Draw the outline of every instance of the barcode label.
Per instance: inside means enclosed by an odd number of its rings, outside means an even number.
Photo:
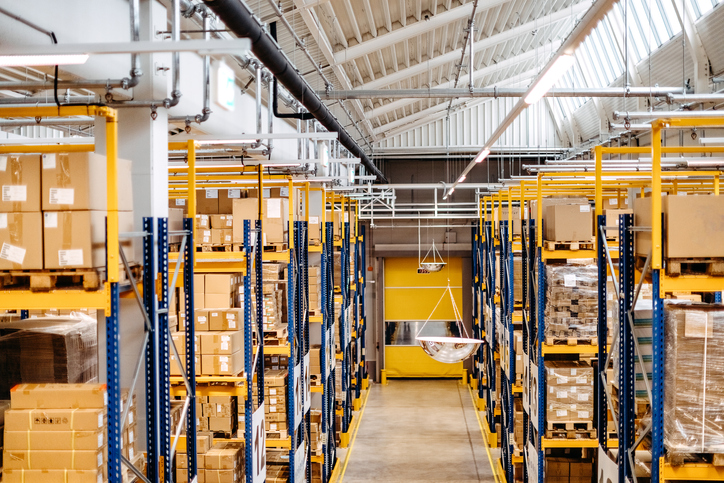
[[[42,157],[42,169],[46,170],[47,169],[55,169],[56,167],[56,158],[55,154],[44,154]]]
[[[0,259],[4,259],[14,263],[21,264],[23,263],[26,252],[26,249],[20,247],[14,246],[4,242],[0,251]]]
[[[74,189],[70,188],[51,188],[49,191],[49,204],[68,205],[74,204]]]
[[[45,212],[44,215],[44,227],[47,228],[57,228],[58,226],[58,213],[56,212]]]
[[[25,202],[27,199],[27,190],[25,185],[3,185],[2,190],[2,201],[17,202]]]
[[[7,218],[8,214],[6,213],[0,213],[0,229],[6,229],[8,225],[8,220]]]
[[[59,266],[64,267],[64,266],[83,265],[83,249],[72,249],[70,250],[58,250],[59,262]]]

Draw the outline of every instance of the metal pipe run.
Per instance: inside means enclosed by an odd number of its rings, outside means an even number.
[[[258,19],[244,3],[237,0],[204,0],[205,4],[238,36],[244,38],[251,38],[253,54],[262,61],[272,74],[287,90],[296,99],[329,131],[339,132],[339,141],[350,151],[353,156],[361,158],[362,162],[370,172],[374,174],[382,181],[387,181],[382,173],[368,157],[364,151],[351,137],[320,99],[281,50],[278,45],[265,30]]]
[[[67,126],[90,125],[94,125],[95,119],[90,117],[88,118],[60,118],[56,119],[48,118],[42,118],[39,122],[35,120],[22,119],[14,120],[0,120],[0,127],[28,127],[40,125],[47,126]]]
[[[724,94],[674,94],[672,93],[667,96],[667,101],[670,103],[679,103],[683,104],[698,103],[724,103]]]
[[[722,117],[723,115],[722,111],[639,111],[614,111],[613,116],[614,120],[624,119],[633,120],[651,120],[671,118],[709,118]]]
[[[351,99],[373,99],[380,98],[384,99],[405,98],[478,98],[521,97],[527,92],[528,88],[506,88],[493,87],[489,88],[475,88],[471,89],[455,88],[390,89],[317,91],[317,95],[326,100]],[[680,87],[630,87],[625,89],[619,88],[557,88],[549,90],[545,97],[594,97],[598,98],[641,97],[664,97],[677,96],[685,91]],[[695,96],[680,96],[688,98]]]

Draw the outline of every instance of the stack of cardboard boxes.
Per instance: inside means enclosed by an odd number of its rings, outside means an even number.
[[[579,265],[566,264],[562,265],[546,265],[547,291],[545,313],[546,320],[545,329],[546,344],[554,344],[560,340],[575,339],[579,342],[597,342],[598,292],[598,269],[596,265]]]
[[[194,275],[194,309],[227,309],[237,307],[241,307],[244,299],[244,292],[243,277],[241,273],[203,273]]]
[[[244,442],[216,442],[208,451],[197,455],[198,482],[202,481],[212,483],[240,483],[245,481],[245,467]],[[186,483],[181,480],[177,480],[177,483]]]
[[[288,370],[270,370],[265,372],[264,376],[265,390],[265,412],[266,438],[272,440],[282,440],[286,439],[288,435],[287,416],[287,389]]]
[[[593,476],[593,461],[589,459],[558,457],[546,458],[545,479],[546,483],[591,483]]]
[[[3,188],[0,203],[0,270],[57,270],[102,268],[106,266],[105,252],[107,203],[106,192],[106,157],[93,153],[72,153],[16,156],[0,156],[0,184]],[[132,196],[120,196],[118,200],[118,232],[131,232],[134,226]],[[118,193],[131,193],[131,162],[118,158]],[[134,256],[131,240],[123,240],[121,244],[129,258]]]
[[[213,435],[208,432],[196,432],[196,453],[198,482],[202,482],[206,481],[205,476],[205,456],[213,444]],[[176,483],[189,483],[188,474],[188,456],[186,447],[185,436],[179,440],[179,444],[175,459],[176,465]]]
[[[122,429],[121,447],[122,455],[132,462],[140,456],[137,446],[138,435],[137,398],[135,394],[131,400],[125,428]],[[121,415],[125,408],[128,403],[128,391],[123,391],[121,399]]]
[[[312,345],[309,352],[310,360],[310,365],[309,367],[311,383],[312,386],[318,386],[322,385],[321,374],[321,361],[320,357],[321,345]]]
[[[237,434],[238,424],[238,410],[237,398],[233,396],[199,396],[197,399],[197,431],[210,432],[221,437],[232,437]]]
[[[268,354],[264,354],[264,367],[273,371],[284,370],[288,370],[289,361],[288,355]]]
[[[547,407],[546,414],[547,429],[554,431],[558,429],[567,430],[581,429],[590,431],[593,418],[594,403],[593,398],[593,368],[583,362],[577,361],[545,361],[547,395],[546,400]],[[586,423],[586,427],[567,426],[556,426],[557,423]]]
[[[106,397],[105,386],[94,384],[24,384],[15,387],[11,393],[11,409],[5,413],[4,458],[4,479],[6,483],[22,482],[65,483],[69,481],[96,483],[106,477],[107,458],[106,413]]]
[[[313,455],[322,455],[323,451],[323,441],[322,434],[323,436],[322,423],[322,411],[318,409],[310,409],[310,441],[309,443],[311,451]]]
[[[308,270],[309,304],[309,311],[310,315],[317,316],[322,314],[321,305],[321,266],[309,266]]]
[[[230,310],[237,317],[241,316],[240,309],[215,310],[196,310],[196,322],[195,327],[199,343],[201,363],[201,375],[212,376],[237,376],[244,372],[244,359],[243,355],[244,345],[244,331],[239,329],[229,329],[228,320],[225,316]]]

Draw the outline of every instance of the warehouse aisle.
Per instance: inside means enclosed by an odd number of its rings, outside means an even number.
[[[493,482],[493,474],[468,389],[456,380],[390,380],[387,386],[373,384],[342,483],[385,482]]]

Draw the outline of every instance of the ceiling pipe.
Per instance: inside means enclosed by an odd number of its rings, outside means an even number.
[[[60,118],[56,119],[42,118],[39,122],[35,120],[20,119],[16,120],[0,120],[0,127],[27,127],[40,125],[47,126],[66,126],[89,125],[94,125],[95,121],[94,118]]]
[[[624,119],[629,120],[652,120],[672,118],[707,118],[724,117],[724,112],[720,111],[640,111],[614,111],[613,116],[614,120]]]
[[[525,88],[505,88],[493,87],[491,88],[476,88],[470,89],[452,88],[390,89],[366,90],[316,91],[323,100],[349,99],[370,99],[425,98],[479,98],[522,97],[529,90]],[[666,97],[677,96],[685,89],[678,87],[630,87],[624,91],[620,88],[558,88],[549,90],[545,97],[594,97],[598,98],[641,97]],[[724,101],[723,95],[719,100]],[[684,96],[688,98],[694,96]]]
[[[278,86],[276,77],[273,77],[272,106],[274,116],[281,119],[287,119],[310,120],[315,118],[311,113],[307,112],[280,113],[278,109],[278,103],[277,99],[278,91]],[[274,42],[277,42],[277,35],[276,22],[272,22],[269,26],[269,31]]]
[[[704,94],[679,94],[671,93],[667,95],[667,102],[672,103],[688,104],[695,103],[720,103],[724,102],[724,94],[720,93]]]
[[[205,4],[238,36],[251,38],[253,54],[262,61],[269,70],[281,83],[327,130],[338,132],[339,140],[355,157],[359,157],[367,169],[382,181],[387,181],[382,173],[367,156],[363,150],[350,136],[344,128],[334,117],[327,107],[322,102],[284,54],[278,45],[262,27],[258,20],[245,4],[237,0],[204,0]]]
[[[209,119],[211,113],[210,104],[210,68],[211,58],[208,54],[204,56],[203,81],[203,107],[201,113],[193,116],[172,116],[168,118],[169,122],[177,122],[181,121],[185,122],[185,129],[188,134],[191,130],[191,122],[194,121],[199,124],[203,123]],[[204,32],[204,40],[210,40],[210,14],[207,8],[203,8],[202,17],[202,28]]]

